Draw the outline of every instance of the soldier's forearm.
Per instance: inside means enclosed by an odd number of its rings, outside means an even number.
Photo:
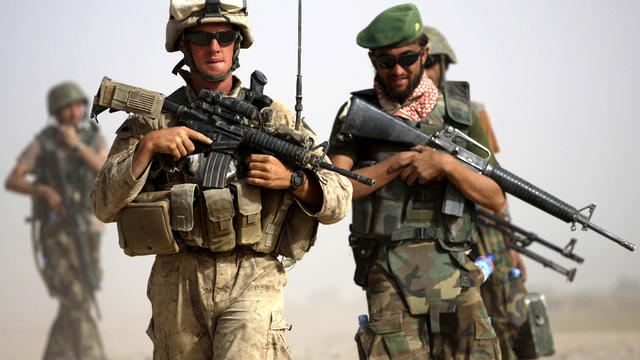
[[[489,177],[482,175],[468,169],[458,161],[451,157],[451,161],[448,162],[445,168],[445,172],[447,177],[463,194],[466,198],[478,204],[495,212],[499,212],[503,207],[506,200],[503,192],[498,184]]]
[[[78,152],[79,154],[90,168],[96,173],[101,169],[105,162],[107,158],[107,152],[103,151],[99,153],[94,152],[92,148],[88,145],[84,145],[79,148]]]

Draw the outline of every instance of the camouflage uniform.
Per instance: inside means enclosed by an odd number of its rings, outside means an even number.
[[[283,336],[285,331],[291,327],[282,317],[283,288],[288,278],[282,264],[276,257],[275,243],[268,249],[238,244],[230,250],[218,251],[196,246],[185,246],[176,254],[156,256],[148,284],[148,294],[152,307],[152,317],[148,333],[154,344],[154,359],[285,359],[292,357]],[[175,126],[175,119],[172,114],[165,113],[158,119],[139,116],[131,117],[120,127],[106,163],[96,180],[92,194],[93,205],[97,216],[104,221],[116,221],[119,210],[142,192],[157,190],[158,183],[167,173],[151,170],[153,163],[139,179],[134,179],[131,174],[132,156],[140,140],[149,131]],[[312,212],[287,192],[264,189],[260,190],[263,226],[259,236],[266,239],[273,234],[277,239],[286,226],[278,225],[271,212],[274,207],[267,199],[281,199],[278,212],[289,219],[302,214],[296,221],[312,223],[312,236],[314,240],[318,221],[325,223],[336,222],[346,215],[351,194],[351,185],[345,178],[322,169],[317,174],[324,198],[322,208],[317,212]],[[283,104],[275,102],[270,106],[275,124],[284,124],[294,127],[295,117]],[[194,97],[191,87],[184,87],[168,97],[173,101],[185,105]],[[229,96],[242,98],[248,89],[241,88],[239,79],[234,78],[234,86]],[[186,176],[177,183],[195,181]],[[274,220],[275,229],[265,222],[269,219]],[[293,231],[293,236],[303,236]]]
[[[506,239],[502,233],[494,227],[477,225],[480,236],[480,241],[474,249],[475,255],[493,253],[495,258],[493,275],[481,286],[481,294],[495,330],[499,338],[503,359],[519,359],[514,350],[519,331],[525,328],[528,316],[524,300],[526,293],[522,277],[514,277],[510,275],[513,266],[505,243]],[[491,148],[494,153],[499,150],[498,144],[493,132],[486,110],[482,104],[473,102],[474,110],[481,120],[483,127],[488,134]],[[505,206],[505,216],[507,211]]]
[[[42,262],[41,274],[51,296],[56,297],[60,301],[58,314],[50,331],[44,357],[46,359],[104,359],[104,353],[97,326],[91,314],[92,302],[85,285],[84,272],[81,268],[78,251],[74,242],[75,230],[66,218],[56,216],[43,198],[34,198],[34,220],[39,226],[36,244],[42,253],[37,253]],[[99,274],[99,251],[100,237],[103,227],[91,213],[88,196],[94,173],[75,151],[61,143],[54,126],[49,126],[43,130],[21,155],[17,162],[25,165],[36,174],[36,183],[49,185],[61,195],[62,191],[56,171],[60,171],[72,193],[68,196],[76,200],[76,209],[67,209],[69,216],[77,217],[81,235],[85,244],[93,274]],[[87,122],[88,127],[83,127],[78,130],[82,143],[91,144],[94,151],[98,153],[105,150],[105,141],[97,132],[95,125]]]
[[[484,254],[491,253],[495,255],[494,271],[489,279],[481,285],[481,294],[491,320],[492,325],[499,337],[502,357],[506,359],[518,359],[513,349],[517,331],[527,320],[526,308],[523,301],[526,292],[522,279],[518,277],[514,278],[509,275],[512,268],[512,263],[501,232],[491,227],[478,225],[478,231],[480,235],[480,242],[472,248],[474,257]],[[425,26],[425,32],[429,37],[430,56],[436,57],[441,67],[441,82],[446,78],[446,71],[449,65],[457,63],[456,55],[444,35],[434,28]],[[489,147],[494,154],[500,150],[487,113],[482,103],[472,102],[473,110],[487,135]]]
[[[465,255],[471,237],[477,236],[471,222],[471,205],[467,200],[464,217],[455,219],[439,212],[446,181],[432,182],[423,186],[408,187],[402,180],[396,179],[364,199],[354,201],[353,208],[352,240],[359,239],[354,251],[357,263],[361,261],[357,254],[368,244],[373,244],[371,269],[365,271],[366,282],[358,284],[366,289],[370,320],[366,331],[358,333],[356,339],[362,359],[425,359],[429,358],[448,359],[457,358],[500,359],[499,344],[490,323],[477,286],[482,280],[479,270]],[[339,113],[332,132],[330,154],[349,156],[359,168],[373,165],[369,155],[384,145],[387,158],[405,147],[372,143],[363,139],[353,141],[340,141],[338,135],[346,108],[346,104]],[[444,97],[440,93],[436,106],[420,124],[424,132],[439,130],[447,122]],[[389,102],[379,103],[372,91],[366,90],[353,93],[392,114],[400,105]],[[473,138],[486,145],[486,137],[475,117],[465,131]],[[362,227],[362,217],[370,218],[371,224]],[[398,203],[392,200],[399,193],[405,197]],[[412,236],[422,229],[426,229],[420,237]],[[371,216],[370,204],[377,215]],[[391,231],[391,240],[386,234]]]

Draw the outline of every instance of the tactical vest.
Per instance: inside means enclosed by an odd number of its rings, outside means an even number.
[[[37,161],[35,169],[36,183],[50,186],[62,196],[66,196],[65,203],[68,211],[91,212],[89,196],[95,178],[95,174],[89,166],[81,157],[75,149],[71,149],[60,139],[57,127],[52,125],[45,128],[36,137],[41,147],[42,151]],[[78,134],[81,142],[97,151],[96,138],[98,134],[97,124],[86,120],[78,130]],[[53,213],[45,199],[36,197],[33,210],[35,218],[43,222],[47,222]]]
[[[464,198],[460,192],[447,180],[430,182],[419,186],[407,186],[403,179],[397,178],[367,197],[353,202],[351,234],[357,237],[369,237],[381,240],[394,242],[413,239],[436,240],[445,251],[460,252],[468,249],[472,240],[474,213],[472,203]],[[447,82],[443,96],[439,97],[436,107],[426,118],[419,122],[404,120],[408,125],[419,127],[423,132],[431,134],[442,129],[446,125],[451,125],[466,133],[472,122],[468,83],[464,82]],[[368,167],[385,160],[399,152],[408,150],[407,146],[390,142],[358,138],[357,168]],[[381,108],[373,88],[352,93]],[[459,203],[457,211],[450,211],[449,201],[457,199]],[[464,257],[455,256],[460,266],[465,269]]]
[[[212,252],[223,252],[232,250],[237,246],[248,247],[257,252],[279,255],[299,261],[314,243],[318,224],[317,220],[309,216],[296,204],[292,194],[287,191],[272,190],[250,185],[244,180],[243,159],[245,154],[234,151],[230,160],[236,164],[229,167],[216,160],[216,153],[191,155],[191,160],[196,161],[180,169],[158,167],[159,162],[154,161],[143,191],[121,211],[118,217],[118,227],[121,246],[127,255],[174,254],[187,247],[205,248]],[[224,184],[215,187],[205,186],[202,177],[206,169],[220,167],[228,168]],[[183,86],[166,99],[181,106],[190,104]],[[244,99],[249,90],[242,88],[238,97]],[[141,228],[140,223],[150,224]]]

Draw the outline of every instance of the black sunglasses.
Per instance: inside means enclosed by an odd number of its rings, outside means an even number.
[[[440,56],[438,55],[428,55],[426,60],[424,64],[424,68],[428,69],[434,66],[438,63],[440,63]]]
[[[394,67],[396,63],[403,67],[407,67],[415,63],[424,51],[424,48],[417,52],[411,51],[404,52],[397,57],[390,55],[386,54],[378,55],[372,53],[373,58],[376,63],[382,68],[387,69]]]
[[[219,45],[224,46],[229,45],[236,41],[236,40],[239,35],[239,31],[229,30],[217,32],[214,33],[202,31],[185,32],[185,36],[187,40],[193,44],[200,46],[204,46],[209,45],[212,40],[216,39]]]

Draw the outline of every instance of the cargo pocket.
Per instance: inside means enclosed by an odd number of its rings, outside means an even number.
[[[475,320],[475,340],[488,340],[496,338],[496,334],[488,319],[483,318]]]
[[[281,312],[277,311],[273,311],[271,314],[271,320],[268,333],[266,357],[267,360],[272,360],[291,359],[292,357],[289,347],[284,338],[284,332],[291,329],[291,325],[286,322]]]
[[[207,233],[207,246],[213,252],[218,252],[229,251],[235,247],[236,239],[236,234],[233,225],[233,218],[235,214],[231,192],[227,187],[222,189],[212,189],[204,191],[204,195],[206,206],[206,211],[207,221],[205,221]]]
[[[262,207],[260,189],[259,187],[248,185],[245,180],[236,184],[237,197],[238,201],[238,214],[236,217],[237,245],[252,245],[257,243],[262,239],[261,218],[261,211]]]
[[[376,354],[381,352],[385,353],[393,360],[399,360],[416,357],[410,345],[409,336],[413,336],[413,334],[406,334],[403,330],[403,313],[398,313],[391,316],[378,320],[369,322],[369,327],[374,334],[373,340],[368,340],[371,345],[368,354]],[[415,337],[419,333],[415,328]],[[365,334],[363,340],[367,339]]]
[[[170,206],[169,197],[169,191],[162,191],[160,192],[152,192],[140,194],[133,202],[129,203],[118,213],[117,220],[120,247],[124,250],[125,254],[132,256],[156,254],[173,254],[179,252],[179,247],[175,240],[171,229],[169,211]]]

